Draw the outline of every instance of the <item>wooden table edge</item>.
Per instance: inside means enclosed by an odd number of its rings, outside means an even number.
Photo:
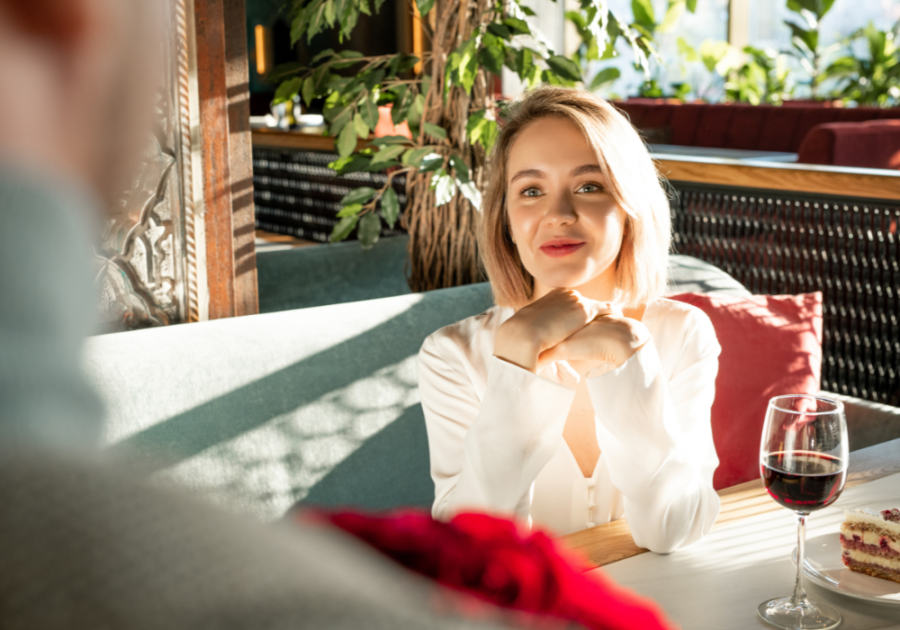
[[[648,551],[635,545],[626,521],[622,519],[558,538],[564,547],[574,552],[585,560],[590,568],[596,568],[638,555]],[[728,488],[719,491],[721,510],[714,526],[716,528],[754,516],[782,509],[766,493],[761,480],[757,479]],[[850,465],[845,489],[886,477],[900,472],[900,438],[850,453]]]

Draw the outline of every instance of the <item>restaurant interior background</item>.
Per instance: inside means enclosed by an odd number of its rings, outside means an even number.
[[[96,280],[104,333],[89,339],[84,369],[109,406],[105,443],[112,458],[271,522],[296,504],[428,508],[435,497],[416,376],[416,355],[427,334],[492,306],[491,292],[478,263],[473,231],[502,107],[528,86],[542,82],[583,86],[613,102],[636,126],[665,180],[674,221],[672,284],[682,291],[764,301],[770,297],[822,294],[821,365],[803,385],[841,400],[848,411],[852,500],[899,499],[888,477],[900,470],[900,4],[893,0],[608,0],[609,18],[574,0],[508,3],[487,22],[473,9],[490,3],[315,0],[168,0],[167,75],[159,103],[159,120],[140,173],[103,229]],[[780,591],[789,588],[792,523],[764,521],[776,507],[761,488],[757,449],[767,395],[780,394],[783,382],[765,384],[797,347],[770,338],[775,371],[724,370],[716,388],[754,389],[754,404],[729,408],[751,419],[733,438],[754,469],[736,485],[717,488],[723,501],[720,534],[710,543],[729,572],[718,575],[699,551],[675,556],[670,574],[633,542],[626,522],[612,522],[572,535],[567,541],[625,585],[658,600],[687,628],[698,609],[671,584],[702,590],[738,580],[752,569],[754,607],[772,575]],[[766,317],[747,317],[722,344],[746,349]],[[885,627],[845,602],[843,614],[863,628]],[[716,619],[728,618],[737,592],[717,593]],[[780,538],[774,547],[759,541],[774,531]]]

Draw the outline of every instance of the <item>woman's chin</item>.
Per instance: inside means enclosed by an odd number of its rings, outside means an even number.
[[[557,288],[576,288],[588,283],[591,279],[587,274],[567,273],[569,274],[556,273],[554,274],[544,274],[539,276],[535,276],[540,283],[552,289]]]

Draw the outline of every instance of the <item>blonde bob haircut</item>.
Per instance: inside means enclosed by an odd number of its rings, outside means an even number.
[[[670,207],[658,173],[642,140],[627,119],[608,102],[583,90],[552,86],[541,86],[527,92],[511,104],[492,153],[492,170],[478,227],[478,242],[482,263],[492,287],[495,305],[518,309],[533,301],[534,278],[525,268],[511,237],[506,204],[509,151],[522,130],[548,116],[564,117],[577,125],[595,152],[609,192],[626,214],[622,243],[616,262],[617,303],[626,308],[636,308],[662,295],[665,291],[668,255],[671,239]]]

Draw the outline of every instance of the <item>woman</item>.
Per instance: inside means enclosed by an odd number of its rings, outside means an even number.
[[[720,349],[709,319],[697,308],[662,298],[670,239],[669,205],[649,155],[632,126],[612,106],[584,91],[542,86],[514,103],[494,149],[494,167],[480,223],[479,246],[497,305],[483,313],[439,330],[425,340],[419,354],[419,387],[426,421],[436,495],[432,513],[439,519],[467,509],[512,513],[562,535],[626,516],[636,544],[662,554],[697,540],[710,530],[720,507],[711,479],[718,464],[709,420]]]

